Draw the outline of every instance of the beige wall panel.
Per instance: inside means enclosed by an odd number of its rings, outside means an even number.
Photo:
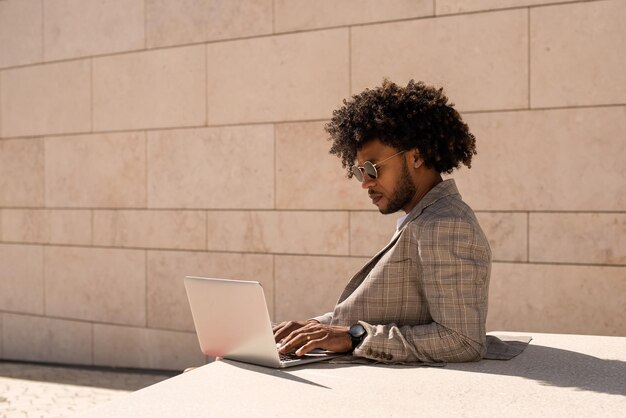
[[[168,0],[146,0],[146,26],[148,47],[155,47],[196,43],[214,40],[252,36],[272,33],[272,0],[231,0],[227,1],[211,0],[179,0],[175,2]]]
[[[626,130],[626,107],[611,107],[607,108],[596,108],[473,114],[464,117],[477,139],[478,154],[473,161],[472,170],[463,169],[454,175],[462,195],[474,210],[509,210],[618,211],[626,209],[626,164],[626,142],[623,137]]]
[[[530,261],[574,263],[620,264],[626,265],[626,213],[530,213]]]
[[[366,212],[350,212],[350,255],[354,255],[372,257],[388,243],[396,231],[397,227],[397,220],[406,213],[402,212],[388,215],[384,215],[377,211],[370,211]]]
[[[0,244],[0,310],[4,310],[27,313],[44,314],[44,261],[43,248],[39,246],[13,245]]]
[[[118,326],[94,324],[94,364],[118,367],[125,367],[168,370],[182,370],[188,367],[205,365],[207,359],[202,353],[195,333],[190,333]]]
[[[533,331],[538,332],[626,336],[626,323],[623,319],[626,289],[626,267],[604,267],[494,263],[491,277],[487,326],[488,330]]]
[[[207,218],[207,225],[208,249],[232,251],[319,254],[347,255],[349,250],[349,225],[347,212],[295,212],[273,211],[229,211],[221,212],[209,211]]]
[[[108,211],[94,211],[94,244],[103,246],[126,247],[163,248],[182,249],[206,249],[206,212],[197,211]]]
[[[434,14],[434,2],[430,0],[388,0],[383,2],[376,0],[345,0],[341,1],[329,0],[313,1],[307,0],[276,0],[275,5],[275,27],[277,32],[301,30],[348,25],[371,22],[427,16]]]
[[[6,0],[0,2],[0,68],[34,63],[41,61],[43,56],[42,33],[42,0]]]
[[[528,107],[528,22],[526,9],[500,12],[417,20],[352,28],[351,47],[352,67],[352,92],[357,93],[366,88],[380,85],[384,76],[395,82],[404,85],[410,79],[421,80],[427,83],[443,87],[453,103],[463,110],[481,110],[523,108]]]
[[[91,60],[81,60],[6,70],[0,73],[0,83],[2,90],[0,97],[0,113],[2,117],[2,137],[83,132],[91,130]]]
[[[342,291],[354,274],[367,263],[368,258],[328,257],[300,256],[276,256],[275,277],[276,283],[275,287],[276,313],[273,317],[274,321],[297,320],[306,319],[323,314],[333,309]]]
[[[82,210],[53,210],[31,209],[4,209],[0,218],[2,226],[1,233],[2,240],[12,242],[43,243],[86,245],[91,244],[91,212]]]
[[[92,364],[92,325],[88,323],[31,316],[9,314],[4,313],[4,343],[3,358],[8,359],[31,361],[39,361],[68,364]]]
[[[528,261],[528,224],[527,220],[528,216],[526,213],[509,213],[483,212],[476,214],[482,229],[487,237],[492,251],[492,260],[497,261]]]
[[[144,48],[144,0],[47,0],[43,3],[45,8],[44,19],[44,56],[46,60],[54,60],[71,58],[90,55],[96,55]]]
[[[44,143],[42,139],[33,139],[0,140],[0,206],[29,207],[44,205]]]
[[[535,6],[547,4],[565,3],[579,0],[436,0],[436,14],[438,15],[471,12],[485,10],[492,10],[516,7]]]
[[[544,7],[531,10],[531,107],[544,107],[607,104],[622,104],[626,102],[626,56],[623,52],[626,48],[626,27],[623,22],[626,15],[626,2],[622,0],[611,0],[580,3],[562,6]]]
[[[325,122],[305,122],[297,123],[276,124],[275,128],[276,134],[276,207],[283,209],[368,209],[372,207],[370,199],[357,181],[346,178],[346,171],[341,166],[341,160],[337,157],[328,153],[331,145],[324,130]]]
[[[145,251],[94,248],[58,247],[47,246],[45,250],[45,306],[47,315],[92,321],[144,326],[146,322],[146,288]]]
[[[114,130],[204,125],[206,120],[205,73],[205,55],[204,46],[192,46],[171,49],[167,49],[97,58],[93,59],[93,117],[95,130]]]
[[[273,129],[271,125],[159,131],[148,133],[148,206],[152,208],[272,208],[274,204],[274,146]]]
[[[349,73],[348,29],[336,29],[228,42],[207,44],[208,97],[208,124],[227,124],[251,122],[282,121],[329,118],[333,109],[348,95]]]
[[[218,277],[218,278],[259,281],[263,285],[270,315],[273,311],[274,286],[273,279],[273,255],[217,253],[166,251],[148,251],[148,326],[153,327],[186,331],[194,331],[194,326],[183,282],[184,276]]]
[[[4,359],[3,348],[4,345],[3,340],[3,317],[4,315],[1,311],[0,314],[0,358]]]
[[[66,207],[146,207],[146,143],[145,134],[141,132],[131,132],[46,138],[45,166],[46,172],[46,205]]]

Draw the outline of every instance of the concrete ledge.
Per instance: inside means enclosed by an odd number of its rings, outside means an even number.
[[[626,403],[626,338],[532,333],[533,340],[524,352],[510,361],[485,360],[477,363],[449,364],[444,367],[421,367],[366,365],[318,364],[283,371],[229,361],[218,361],[144,389],[90,411],[85,417],[121,417],[282,416],[467,416],[474,417],[497,416],[604,416],[622,416]],[[495,335],[525,335],[529,333],[496,332]]]

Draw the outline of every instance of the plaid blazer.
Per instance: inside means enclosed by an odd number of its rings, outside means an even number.
[[[491,251],[487,240],[471,208],[463,202],[454,181],[450,179],[437,184],[407,216],[394,235],[389,244],[370,260],[350,281],[340,297],[333,311],[314,319],[326,324],[347,326],[360,322],[367,331],[367,336],[352,355],[384,362],[452,362],[479,361],[486,351],[485,323],[488,303],[488,289],[491,265]]]

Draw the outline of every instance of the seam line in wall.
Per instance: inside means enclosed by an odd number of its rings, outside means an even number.
[[[349,27],[348,30],[348,95],[349,97],[352,93],[352,27]]]
[[[527,248],[526,261],[530,263],[530,211],[528,211],[527,214]]]
[[[273,165],[274,169],[273,190],[273,206],[272,210],[277,210],[277,181],[278,177],[277,168],[278,168],[277,161],[277,146],[276,125],[272,123],[273,141]]]
[[[205,107],[204,112],[205,122],[205,126],[209,126],[209,100],[208,95],[209,97],[208,86],[208,65],[209,67],[208,58],[208,44],[205,44],[203,48],[204,52],[204,75],[205,75],[204,79],[205,85],[204,84]]]
[[[275,4],[276,0],[272,0],[272,33],[275,34],[276,32],[276,6]]]
[[[329,118],[320,118],[318,119],[307,119],[279,121],[246,122],[229,124],[201,125],[195,125],[171,127],[139,128],[133,128],[112,130],[92,131],[85,131],[45,134],[27,134],[0,138],[0,140],[30,139],[46,137],[67,137],[89,135],[140,132],[155,132],[184,130],[188,130],[202,128],[220,128],[227,127],[258,126],[274,124],[289,124],[302,123],[325,122],[329,121]],[[472,114],[491,114],[521,112],[532,112],[564,110],[604,109],[626,107],[626,101],[625,103],[607,104],[574,105],[570,106],[536,107],[531,109],[525,108],[501,109],[473,110],[459,110],[461,115]]]
[[[527,10],[527,68],[528,76],[527,84],[528,94],[527,105],[528,109],[532,109],[531,104],[531,44],[531,10],[530,6]]]
[[[218,39],[206,41],[164,46],[151,48],[133,49],[101,54],[97,54],[56,60],[44,61],[36,63],[17,65],[5,67],[2,69],[11,69],[63,62],[96,57],[107,57],[134,53],[139,52],[178,48],[188,46],[212,43],[221,43],[237,41],[258,39],[277,36],[314,32],[351,27],[369,26],[405,22],[428,19],[436,19],[457,16],[490,13],[495,13],[505,11],[554,6],[564,6],[582,3],[590,3],[596,1],[607,1],[605,0],[580,0],[566,3],[552,3],[529,6],[518,6],[506,8],[474,11],[449,14],[419,16],[415,17],[395,19],[361,23],[341,25],[274,33],[223,39]]]
[[[149,162],[148,143],[148,133],[144,129],[143,133],[144,141],[144,156],[145,160],[144,167],[144,174],[145,178],[144,183],[145,187],[144,202],[144,206],[147,211],[149,209],[148,204],[149,184],[148,179],[149,173],[148,166]]]
[[[173,252],[196,253],[230,254],[239,255],[261,255],[278,257],[283,256],[312,257],[319,258],[318,257],[344,259],[370,259],[374,254],[339,254],[317,253],[296,253],[262,252],[235,250],[218,250],[186,249],[159,248],[108,246],[95,246],[68,244],[52,244],[36,243],[14,242],[4,242],[1,244],[10,245],[33,246],[39,246],[43,247],[45,252],[47,247],[66,248],[103,249],[111,249],[123,251],[143,251],[147,254],[152,251],[155,252]],[[586,267],[602,267],[625,268],[626,264],[622,263],[611,264],[607,263],[582,262],[578,263],[574,262],[552,261],[522,261],[516,260],[494,259],[494,263],[534,264],[541,265],[557,265]]]

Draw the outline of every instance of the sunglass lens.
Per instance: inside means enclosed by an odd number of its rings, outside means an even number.
[[[357,180],[361,182],[363,181],[363,174],[361,170],[358,166],[354,165],[351,168],[352,173]]]
[[[375,179],[377,178],[377,172],[376,168],[371,162],[367,161],[366,160],[363,167],[366,173],[370,178]]]

